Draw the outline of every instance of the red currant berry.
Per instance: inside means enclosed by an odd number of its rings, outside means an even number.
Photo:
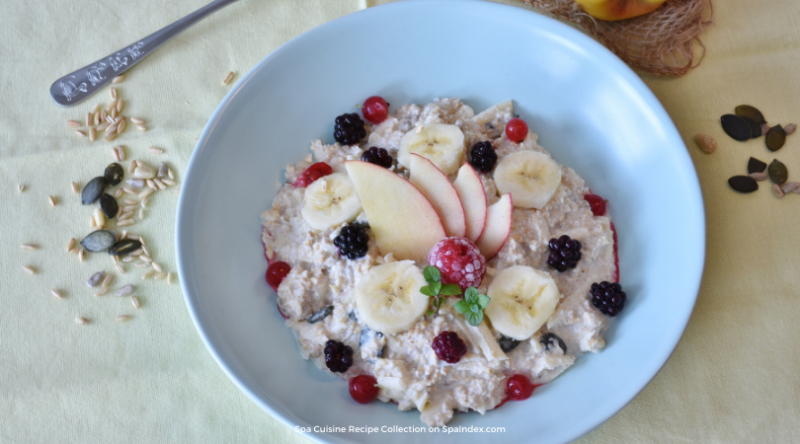
[[[308,186],[319,178],[332,174],[333,170],[326,162],[318,162],[310,166],[302,173],[298,176],[293,185],[298,188],[303,188]]]
[[[603,198],[597,195],[589,193],[584,195],[584,199],[589,203],[594,216],[604,216],[606,213],[606,203]]]
[[[534,386],[525,375],[515,374],[508,379],[506,386],[506,394],[509,399],[514,400],[526,400],[533,394]]]
[[[376,378],[370,375],[362,374],[351,378],[349,382],[349,391],[352,398],[357,402],[362,404],[366,404],[374,400],[379,395],[379,387],[377,387],[377,382]]]
[[[378,96],[374,96],[367,98],[363,105],[362,112],[365,119],[369,122],[375,124],[379,124],[385,120],[388,116],[389,104],[382,98]]]
[[[284,279],[289,273],[291,269],[290,265],[287,263],[282,261],[278,261],[271,264],[268,268],[265,275],[266,281],[276,292],[279,286]]]
[[[505,130],[506,135],[509,140],[516,143],[522,142],[528,134],[528,127],[526,123],[522,119],[518,118],[512,118],[507,124]]]

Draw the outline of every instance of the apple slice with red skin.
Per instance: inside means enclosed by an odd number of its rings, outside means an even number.
[[[343,162],[358,194],[377,245],[383,255],[393,253],[396,260],[410,259],[420,264],[426,264],[429,251],[438,242],[447,236],[439,216],[434,207],[421,191],[404,178],[389,170],[367,162],[354,160]]]
[[[457,191],[444,173],[429,160],[417,154],[411,153],[409,181],[424,194],[434,207],[441,219],[448,237],[464,237],[466,233],[466,218],[464,209]]]
[[[488,207],[486,226],[481,236],[476,243],[481,253],[487,261],[493,257],[501,250],[510,234],[513,217],[513,202],[510,194],[504,194],[497,202]]]
[[[480,237],[484,229],[486,221],[488,203],[483,184],[479,175],[471,165],[466,163],[459,169],[457,177],[453,185],[457,191],[464,209],[466,218],[466,233],[465,237],[475,243]]]

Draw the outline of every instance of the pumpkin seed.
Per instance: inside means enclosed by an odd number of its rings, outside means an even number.
[[[762,135],[761,124],[758,123],[752,119],[748,117],[740,117],[750,126],[751,132],[751,138],[756,138],[761,136]]]
[[[741,193],[748,193],[758,190],[758,185],[756,180],[751,177],[747,176],[733,176],[728,181],[729,185],[735,190]]]
[[[119,256],[124,256],[140,248],[141,244],[138,240],[124,239],[117,242],[109,249],[109,254]]]
[[[783,147],[784,143],[785,143],[786,133],[781,125],[776,125],[769,130],[766,134],[765,140],[767,148],[772,151],[776,151]]]
[[[721,117],[721,124],[725,132],[734,139],[740,141],[746,141],[752,137],[752,130],[745,120],[738,116],[730,114],[726,114]]]
[[[106,250],[116,242],[116,238],[115,234],[107,230],[98,230],[89,234],[81,241],[81,245],[87,250],[93,252],[98,252]]]
[[[307,323],[312,324],[316,323],[324,319],[332,313],[334,309],[333,304],[319,310],[313,314],[307,319]]]
[[[513,350],[519,345],[521,341],[510,338],[505,336],[501,336],[498,342],[502,350],[507,353]]]
[[[81,195],[82,204],[87,205],[93,203],[103,194],[104,190],[107,185],[107,182],[105,178],[101,176],[99,176],[92,179],[84,188]]]
[[[116,199],[112,196],[108,194],[103,194],[100,198],[100,207],[104,214],[107,218],[112,219],[117,215],[119,208]]]
[[[740,105],[735,108],[735,113],[737,116],[750,118],[757,123],[760,124],[766,123],[762,113],[754,107],[749,105]]]
[[[752,157],[750,157],[748,164],[748,174],[756,173],[760,173],[765,171],[767,167],[766,163]]]
[[[774,161],[769,165],[768,169],[768,173],[771,180],[775,183],[779,185],[785,183],[788,178],[788,171],[786,167],[782,162],[776,160],[772,160]]]
[[[113,186],[118,184],[121,182],[124,175],[124,171],[122,167],[117,163],[110,163],[106,168],[104,172],[104,177],[109,186]]]

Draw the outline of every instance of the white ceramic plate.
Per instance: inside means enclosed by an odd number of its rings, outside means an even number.
[[[308,155],[311,139],[332,140],[333,118],[378,93],[392,104],[425,103],[436,97],[460,97],[477,111],[503,100],[514,98],[517,110],[556,160],[575,169],[597,193],[610,200],[609,209],[618,230],[622,281],[630,302],[606,334],[608,346],[599,353],[580,357],[574,366],[525,402],[510,402],[497,411],[456,415],[449,426],[506,427],[503,433],[312,433],[305,435],[319,442],[506,442],[564,443],[585,434],[625,406],[657,373],[677,345],[694,305],[703,269],[705,238],[703,204],[696,174],[679,134],[657,99],[630,69],[599,44],[563,23],[521,9],[482,1],[415,1],[394,3],[348,15],[303,34],[269,55],[237,83],[208,122],[189,164],[178,205],[177,250],[181,283],[197,329],[224,372],[256,403],[289,426],[422,426],[418,412],[399,412],[393,404],[358,405],[350,399],[345,381],[329,376],[301,358],[294,339],[276,310],[275,295],[264,282],[266,264],[260,239],[260,217],[283,181],[283,167]]]

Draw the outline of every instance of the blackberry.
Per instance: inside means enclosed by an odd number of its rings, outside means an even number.
[[[343,373],[347,371],[353,363],[353,351],[351,347],[345,345],[341,342],[332,339],[327,341],[324,350],[326,365],[330,371],[335,372]]]
[[[574,268],[582,256],[581,251],[581,242],[572,239],[568,236],[564,235],[557,239],[551,239],[548,245],[551,252],[548,258],[548,264],[560,272],[563,272],[570,268]]]
[[[438,358],[448,363],[457,363],[467,352],[467,348],[465,342],[454,332],[444,331],[435,337],[432,343],[432,347]]]
[[[355,113],[346,113],[335,118],[335,126],[334,137],[337,142],[346,145],[355,145],[366,136],[366,131],[364,128],[364,121]]]
[[[626,301],[626,295],[619,283],[612,283],[604,281],[600,283],[593,283],[591,287],[592,304],[603,313],[609,316],[613,317],[620,313],[623,309]]]
[[[393,159],[386,149],[375,147],[371,147],[362,154],[361,160],[389,169],[392,165]]]
[[[334,240],[334,245],[338,248],[340,256],[346,257],[349,259],[354,260],[365,256],[368,250],[368,245],[369,237],[364,226],[355,224],[350,224],[341,229],[339,233]]]
[[[491,143],[487,141],[482,142],[478,142],[470,149],[469,162],[475,169],[481,172],[486,173],[490,172],[493,168],[497,160],[497,155]]]

